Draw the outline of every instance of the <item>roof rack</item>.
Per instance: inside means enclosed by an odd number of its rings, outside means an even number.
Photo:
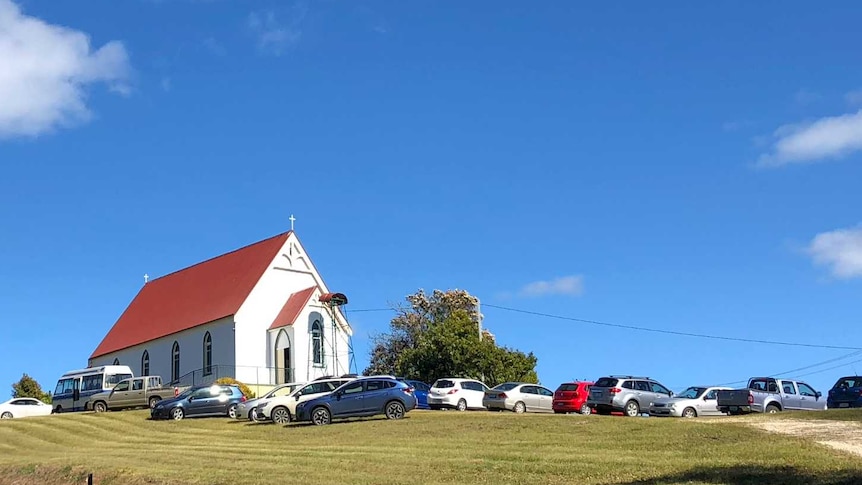
[[[642,376],[622,375],[611,375],[607,377],[610,377],[615,378],[636,379],[651,379],[650,377]]]

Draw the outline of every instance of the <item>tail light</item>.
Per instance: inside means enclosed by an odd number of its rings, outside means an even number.
[[[406,389],[405,387],[403,391],[407,394],[413,394],[415,389],[412,387],[407,387]]]
[[[614,395],[622,392],[622,389],[620,388],[612,388],[608,390],[609,394]]]
[[[753,404],[754,400],[753,394],[749,393],[747,401],[749,405]]]
[[[579,393],[576,391],[574,391],[572,397],[574,399],[578,399],[579,397]]]
[[[506,399],[507,397],[508,396],[504,393],[500,393],[498,396],[499,398]]]
[[[246,402],[247,400],[246,396],[244,395],[242,395],[240,399],[240,402]]]
[[[456,388],[453,389],[447,392],[447,394],[454,394],[459,390]]]

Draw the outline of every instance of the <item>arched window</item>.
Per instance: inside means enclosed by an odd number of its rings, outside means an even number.
[[[119,359],[117,358],[115,358],[113,362],[113,365],[119,365],[120,363]]]
[[[148,376],[149,374],[149,355],[147,350],[146,349],[143,353],[141,361],[141,376]]]
[[[323,365],[322,331],[322,327],[320,321],[314,321],[311,328],[312,339],[313,361],[314,365]]]
[[[210,375],[212,372],[212,340],[210,332],[206,332],[204,336],[203,343],[203,375]]]
[[[180,349],[177,341],[173,342],[172,353],[171,378],[172,382],[178,381],[180,376]]]

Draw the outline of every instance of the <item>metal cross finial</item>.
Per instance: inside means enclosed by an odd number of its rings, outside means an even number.
[[[295,230],[294,229],[294,224],[296,220],[292,213],[291,216],[289,218],[291,225],[291,231]]]
[[[147,283],[149,278],[148,274],[145,273],[144,277],[145,283],[145,284]]]

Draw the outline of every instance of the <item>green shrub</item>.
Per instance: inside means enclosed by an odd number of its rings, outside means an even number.
[[[223,377],[215,381],[216,384],[227,385],[234,385],[238,386],[241,391],[246,398],[251,399],[256,397],[254,393],[250,389],[247,385],[233,378],[227,377]]]

